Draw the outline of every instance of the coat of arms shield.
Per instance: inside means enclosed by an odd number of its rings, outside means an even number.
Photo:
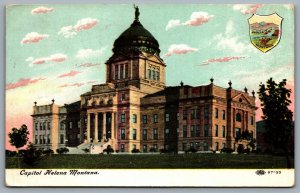
[[[253,45],[258,49],[265,53],[272,49],[273,48],[279,43],[281,36],[281,26],[283,18],[278,15],[277,13],[274,13],[270,15],[259,15],[255,14],[251,16],[248,20],[249,26],[249,30],[250,40]]]

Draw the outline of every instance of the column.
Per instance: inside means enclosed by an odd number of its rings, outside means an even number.
[[[98,143],[98,113],[95,113],[95,122],[94,137],[94,143]]]
[[[111,139],[115,139],[115,123],[114,120],[115,122],[114,117],[114,112],[112,112],[111,115]]]
[[[103,124],[102,126],[103,140],[107,139],[106,138],[106,112],[104,112],[103,115]]]
[[[87,143],[90,143],[90,113],[87,113]]]

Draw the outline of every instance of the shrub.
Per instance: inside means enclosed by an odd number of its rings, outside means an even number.
[[[83,149],[82,149],[85,153],[89,153],[89,149],[87,148]]]
[[[105,152],[108,154],[110,154],[114,152],[113,147],[112,149],[111,145],[108,145],[106,149],[103,150],[103,154]]]
[[[153,153],[158,151],[153,147],[152,146],[149,150],[149,152]]]
[[[249,154],[250,153],[250,149],[248,148],[247,148],[243,150],[243,153]]]
[[[225,153],[232,153],[234,150],[231,148],[224,148],[220,150],[222,151],[220,152]]]
[[[48,156],[54,154],[54,151],[52,149],[48,149],[41,152],[43,153],[43,154]]]
[[[6,157],[15,157],[17,155],[16,151],[14,151],[6,150],[5,153],[6,153]]]
[[[131,152],[134,153],[140,153],[140,150],[135,148],[134,149],[133,148]]]
[[[41,150],[38,150],[33,147],[33,145],[29,145],[27,149],[27,150],[24,151],[23,159],[24,163],[26,163],[28,165],[32,166],[36,165],[41,158],[42,152]]]
[[[69,149],[64,147],[62,148],[56,149],[56,152],[59,154],[64,154],[70,151],[69,150]]]
[[[190,147],[189,149],[184,152],[188,153],[191,152],[192,153],[196,153],[197,151],[197,149],[193,147]]]
[[[244,147],[242,144],[239,144],[237,148],[237,152],[240,154],[241,153],[243,153]]]

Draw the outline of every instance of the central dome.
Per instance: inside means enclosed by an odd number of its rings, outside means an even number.
[[[156,54],[159,55],[160,51],[158,42],[148,30],[143,27],[138,18],[139,14],[139,11],[137,7],[135,7],[136,11],[135,12],[135,19],[131,26],[127,29],[115,40],[113,50],[114,53],[129,53],[141,51],[152,54]]]

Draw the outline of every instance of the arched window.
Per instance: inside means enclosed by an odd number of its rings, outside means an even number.
[[[236,115],[236,121],[241,122],[241,115],[242,114],[238,113]]]

